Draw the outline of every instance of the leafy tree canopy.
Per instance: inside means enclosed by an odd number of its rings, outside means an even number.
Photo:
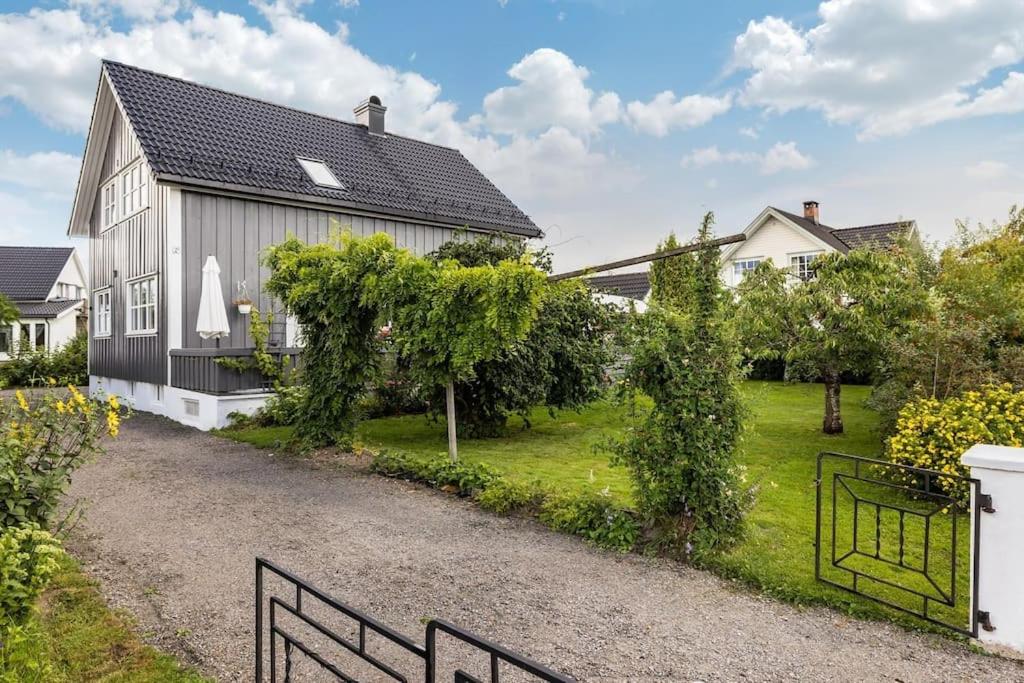
[[[0,294],[0,325],[8,325],[19,318],[19,314],[18,310],[8,298],[2,294]]]
[[[785,358],[790,376],[813,381],[824,381],[826,392],[824,432],[841,433],[843,429],[839,402],[840,376],[847,372],[870,372],[875,368],[886,345],[921,307],[923,294],[906,253],[857,248],[847,254],[832,253],[818,257],[813,264],[813,277],[805,281],[796,279],[788,270],[775,268],[770,262],[763,262],[738,287],[737,321],[747,353],[752,358]]]
[[[473,376],[454,385],[461,431],[472,436],[495,436],[501,433],[510,414],[519,413],[525,420],[530,409],[537,405],[545,405],[552,409],[577,409],[598,397],[605,383],[605,369],[611,361],[608,340],[614,314],[610,307],[595,300],[589,288],[579,280],[567,280],[547,284],[543,291],[535,323],[524,339],[509,346],[491,359],[478,362],[473,368]],[[455,240],[447,243],[432,255],[436,260],[453,259],[465,266],[495,265],[503,261],[530,258],[539,269],[550,271],[550,260],[546,252],[528,253],[524,241],[479,238],[472,240]]]

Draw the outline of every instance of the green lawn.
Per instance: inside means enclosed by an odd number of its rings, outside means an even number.
[[[82,574],[76,561],[65,555],[60,569],[40,600],[38,612],[28,621],[29,638],[14,645],[13,651],[8,653],[8,662],[19,662],[18,666],[6,666],[0,660],[0,680],[17,680],[26,683],[75,683],[81,681],[96,681],[144,683],[202,683],[209,680],[180,666],[174,659],[144,644],[134,632],[127,617],[108,608],[97,590],[96,583]],[[35,664],[46,664],[50,670],[42,674]]]
[[[825,450],[877,458],[880,452],[876,414],[862,406],[870,388],[851,385],[842,389],[842,407],[846,433],[834,437],[821,433],[824,397],[822,385],[748,381],[743,388],[751,418],[740,452],[741,462],[747,466],[749,481],[758,487],[757,502],[748,516],[748,535],[738,546],[713,561],[714,569],[777,597],[800,603],[824,603],[858,615],[893,618],[897,613],[817,582],[814,577],[815,488],[816,454]],[[486,462],[511,476],[528,480],[537,479],[559,488],[595,486],[605,488],[626,504],[630,501],[630,487],[626,471],[608,466],[608,454],[598,447],[610,437],[616,435],[630,419],[629,407],[601,401],[581,413],[565,412],[553,418],[538,408],[531,417],[532,429],[524,430],[520,421],[512,420],[510,434],[500,439],[460,440],[459,450],[462,460]],[[358,438],[366,446],[399,450],[428,458],[446,453],[445,427],[420,415],[366,421],[359,427]],[[221,432],[224,436],[266,447],[278,446],[291,436],[288,427]]]

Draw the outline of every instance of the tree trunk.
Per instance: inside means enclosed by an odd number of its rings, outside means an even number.
[[[448,444],[449,456],[452,463],[458,462],[456,427],[455,398],[454,384],[453,381],[449,381],[446,386],[446,407],[448,438]]]
[[[840,398],[841,386],[839,374],[834,372],[827,372],[824,377],[825,391],[825,414],[823,424],[823,432],[827,434],[840,434],[844,431],[840,408]]]

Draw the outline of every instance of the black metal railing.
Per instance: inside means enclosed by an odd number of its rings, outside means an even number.
[[[249,348],[238,349],[220,348],[200,349],[171,349],[169,353],[171,360],[171,386],[203,393],[218,394],[271,389],[270,383],[259,370],[253,368],[242,371],[218,363],[218,358],[243,359],[250,358],[253,354],[253,349]],[[295,369],[300,361],[301,348],[272,348],[267,350],[285,370]]]
[[[302,679],[296,670],[296,662],[300,657],[314,664],[318,672],[325,672],[334,679],[349,682],[359,681],[355,667],[370,672],[373,680],[392,680],[406,683],[411,680],[437,683],[441,663],[438,656],[438,634],[449,636],[476,653],[486,656],[490,683],[499,683],[505,667],[543,682],[568,683],[574,680],[443,620],[430,620],[426,626],[424,647],[368,615],[339,601],[291,573],[262,558],[256,558],[256,628],[255,681],[263,683],[268,672],[271,683],[281,680],[288,683]],[[267,594],[266,571],[282,580],[291,596],[290,601],[274,594]],[[458,666],[452,673],[454,683],[482,683],[483,679],[474,676]],[[344,629],[337,627],[332,621],[339,615],[347,621]],[[391,649],[391,661],[385,661],[384,649]],[[286,619],[302,631],[302,635],[285,623]],[[316,601],[317,609],[310,609],[309,599]],[[269,619],[265,619],[265,606],[269,608]],[[318,610],[325,614],[322,618],[313,613]],[[346,635],[342,630],[354,631],[354,635]]]
[[[977,479],[845,454],[826,452],[818,454],[816,488],[815,577],[821,582],[866,597],[934,624],[976,637],[979,623],[987,628],[987,613],[978,610],[978,529],[982,509],[989,509]]]

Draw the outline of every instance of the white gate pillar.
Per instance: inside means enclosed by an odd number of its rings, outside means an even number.
[[[981,513],[980,527],[976,533],[972,525],[972,548],[980,542],[978,574],[971,579],[978,582],[978,604],[971,609],[987,611],[994,630],[979,629],[978,641],[994,650],[1011,650],[1007,654],[1024,655],[1024,448],[1019,448],[979,444],[972,447],[962,455],[962,463],[970,468],[971,477],[979,479],[981,493],[991,496],[993,513]]]

